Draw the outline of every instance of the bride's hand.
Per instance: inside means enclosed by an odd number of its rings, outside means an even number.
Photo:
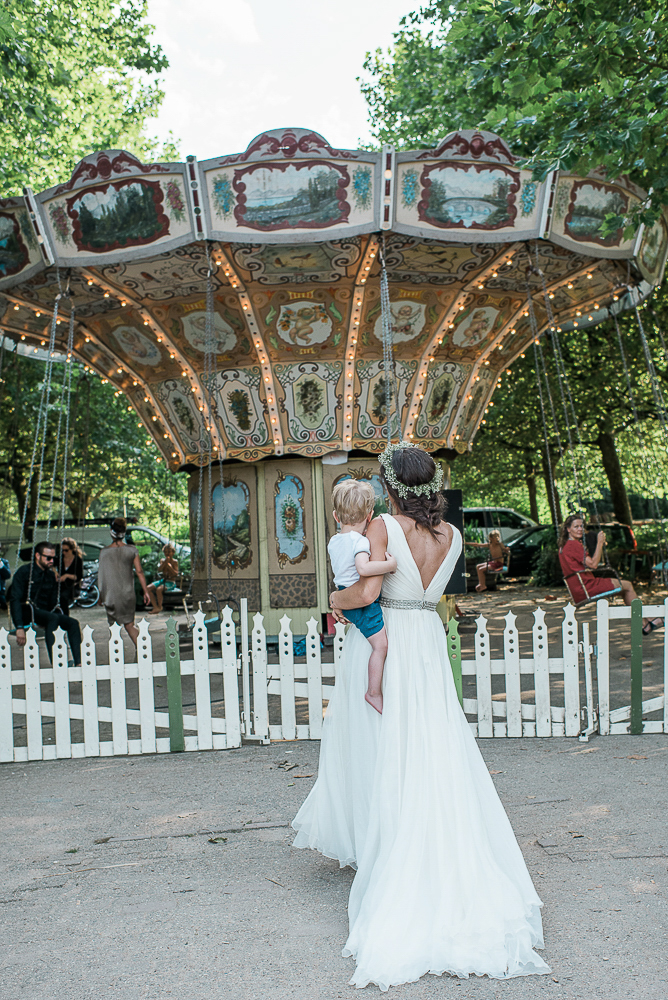
[[[335,607],[334,599],[338,591],[335,591],[330,594],[330,607],[332,616],[337,623],[348,624],[350,623],[346,618],[342,610]]]

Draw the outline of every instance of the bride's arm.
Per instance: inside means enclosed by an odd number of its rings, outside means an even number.
[[[380,593],[383,580],[382,576],[361,578],[358,582],[342,591],[335,591],[330,596],[330,605],[333,610],[342,610],[363,607],[375,601]],[[387,531],[383,519],[379,517],[371,521],[367,533],[367,537],[370,543],[371,552],[370,560],[384,561],[388,540]]]

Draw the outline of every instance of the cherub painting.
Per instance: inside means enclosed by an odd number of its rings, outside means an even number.
[[[472,347],[480,344],[486,339],[493,328],[494,322],[498,314],[498,310],[488,307],[474,310],[470,317],[459,325],[453,336],[453,343],[458,346],[465,347]]]
[[[301,346],[324,342],[328,338],[332,328],[332,323],[323,304],[309,301],[294,302],[289,306],[282,306],[277,324],[277,331],[284,340],[296,345]]]
[[[425,305],[408,300],[399,300],[392,303],[390,308],[391,314],[391,327],[393,343],[409,342],[419,335],[425,324]],[[377,339],[382,340],[383,332],[381,315],[375,323],[374,333]]]
[[[130,326],[118,326],[113,331],[113,335],[123,353],[127,354],[132,360],[142,365],[155,366],[161,361],[161,353],[158,347],[150,342],[144,334]]]
[[[202,310],[196,310],[183,316],[182,320],[185,336],[188,342],[197,350],[204,353],[207,347],[206,336],[206,312]],[[236,344],[237,338],[231,327],[222,318],[218,313],[214,311],[214,318],[211,348],[217,354],[226,354],[233,350]]]

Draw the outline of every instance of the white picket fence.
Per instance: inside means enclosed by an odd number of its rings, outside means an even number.
[[[610,606],[606,599],[597,601],[597,642],[595,647],[586,649],[586,655],[595,654],[597,667],[598,705],[598,730],[601,735],[617,735],[629,733],[631,729],[632,705],[610,710],[609,674],[610,656],[610,622],[617,621],[631,622],[632,614],[631,607]],[[663,629],[663,694],[646,700],[642,700],[642,638],[637,651],[641,684],[635,693],[637,702],[639,729],[642,733],[668,733],[668,702],[666,698],[668,687],[668,628]],[[668,615],[668,597],[662,605],[643,605],[638,616],[651,619],[664,618]],[[646,715],[661,713],[661,719],[645,719]],[[625,630],[625,639],[630,639],[630,632]]]
[[[68,649],[63,631],[56,633],[52,668],[39,668],[39,651],[34,631],[28,631],[20,669],[13,669],[7,631],[0,628],[0,762],[230,748],[240,746],[243,738],[252,741],[320,739],[324,712],[343,647],[345,627],[338,625],[333,644],[333,662],[323,662],[321,638],[314,618],[307,623],[305,662],[296,662],[290,618],[281,618],[277,662],[271,662],[262,614],[254,615],[251,635],[244,600],[238,641],[230,607],[222,612],[220,655],[211,655],[202,611],[195,615],[192,658],[174,659],[178,642],[175,631],[167,635],[166,660],[154,660],[148,621],[140,621],[137,662],[126,664],[119,626],[111,626],[107,662],[100,662],[91,627],[83,628],[82,667],[67,667]],[[473,659],[461,658],[461,672],[465,682],[463,705],[474,733],[479,737],[578,736],[584,728],[584,735],[594,731],[594,711],[587,625],[583,626],[586,692],[584,713],[580,708],[578,625],[571,605],[566,606],[562,626],[562,657],[550,656],[544,611],[535,610],[531,657],[520,657],[520,638],[512,611],[505,616],[502,657],[492,658],[486,618],[478,617]],[[166,678],[169,707],[156,710],[156,679]],[[459,657],[457,636],[452,628],[447,637],[455,674]],[[182,691],[193,690],[194,712],[182,708]],[[212,697],[212,678],[221,674],[223,699]],[[25,745],[15,745],[14,734],[25,729]],[[52,685],[51,701],[42,696],[43,685]],[[14,687],[24,688],[23,697],[14,697]],[[77,719],[77,738],[73,739],[72,724]],[[471,679],[475,679],[475,697],[471,697]],[[522,677],[532,677],[522,690]]]
[[[462,678],[475,677],[476,698],[463,698],[463,707],[468,716],[477,716],[471,727],[475,735],[482,738],[501,737],[523,737],[578,736],[581,731],[578,625],[573,606],[569,604],[564,609],[562,628],[562,657],[549,656],[548,633],[543,609],[534,610],[534,624],[532,630],[532,657],[520,657],[520,643],[515,614],[511,611],[506,615],[503,639],[504,656],[495,659],[490,656],[490,639],[485,618],[481,616],[476,620],[475,659],[461,659]],[[553,705],[552,689],[554,680],[563,683],[563,705]],[[503,675],[505,679],[504,691],[493,697],[492,680],[495,675]],[[521,681],[522,675],[531,675],[533,683],[526,686],[523,700]]]

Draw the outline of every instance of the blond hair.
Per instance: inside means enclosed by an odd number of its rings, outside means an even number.
[[[361,480],[347,479],[336,484],[332,492],[332,500],[337,517],[342,524],[355,524],[364,520],[374,509],[376,496],[374,489],[370,482]]]
[[[501,534],[499,530],[497,529],[491,529],[488,535],[488,540],[493,538],[497,538],[500,542],[501,538]]]

